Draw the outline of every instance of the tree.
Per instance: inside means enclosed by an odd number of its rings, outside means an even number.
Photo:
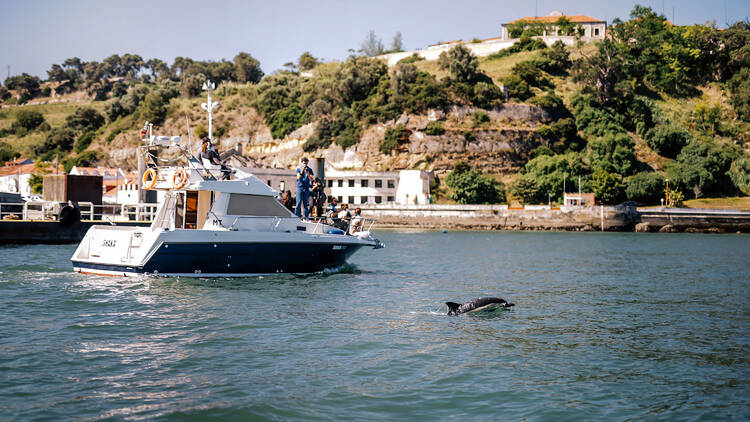
[[[157,124],[163,122],[166,116],[167,112],[166,106],[168,102],[159,92],[153,91],[146,96],[140,105],[139,108],[141,118],[152,123]]]
[[[733,161],[728,173],[731,180],[738,190],[746,195],[750,195],[750,158],[746,156],[737,159]]]
[[[607,172],[601,169],[597,169],[592,175],[590,183],[597,200],[606,205],[609,205],[619,203],[623,199],[624,193],[624,188],[622,182],[622,178],[619,174]]]
[[[400,52],[404,51],[403,48],[402,34],[399,30],[394,36],[393,40],[392,41],[391,47],[389,51],[392,52]]]
[[[163,61],[154,57],[146,62],[146,66],[150,71],[155,81],[158,81],[169,77],[169,68],[167,64]]]
[[[5,86],[10,89],[19,91],[21,101],[24,102],[36,97],[40,92],[40,82],[38,77],[29,75],[25,73],[21,75],[8,77],[5,81]]]
[[[496,203],[504,201],[504,191],[501,185],[488,177],[480,174],[473,170],[465,162],[461,161],[456,164],[453,170],[446,178],[446,183],[453,191],[451,195],[452,199],[461,204],[477,204]]]
[[[649,146],[660,155],[670,158],[675,158],[686,144],[690,138],[690,134],[685,130],[680,127],[673,124],[665,124],[654,127],[646,133],[646,140]]]
[[[0,142],[0,163],[4,163],[15,158],[19,155],[12,146],[4,142]]]
[[[664,197],[664,193],[666,185],[665,182],[666,177],[662,174],[650,172],[641,172],[626,178],[626,186],[625,193],[628,200],[635,201],[645,204],[658,204],[660,199]]]
[[[16,124],[21,127],[27,130],[32,130],[40,126],[45,121],[44,117],[40,112],[31,110],[24,110],[19,111],[16,115]]]
[[[734,185],[728,173],[733,160],[739,157],[738,149],[732,145],[719,146],[713,142],[692,140],[682,150],[675,161],[667,167],[668,178],[674,183],[675,189],[693,192],[696,198],[706,194],[724,194],[733,193]]]
[[[569,180],[578,176],[584,176],[588,171],[580,153],[570,152],[565,154],[551,156],[547,155],[539,155],[528,162],[524,168],[524,173],[517,183],[522,183],[513,190],[528,203],[539,203],[546,202],[548,193],[555,200],[561,200],[564,182],[566,178]]]
[[[549,47],[541,51],[541,56],[540,67],[544,70],[552,74],[560,75],[565,74],[572,63],[566,46],[562,41],[558,40]]]
[[[79,107],[74,113],[66,118],[66,126],[74,130],[79,131],[98,130],[105,122],[105,118],[96,110],[90,107]]]
[[[361,45],[359,52],[363,54],[368,57],[372,57],[380,55],[384,53],[384,47],[381,39],[377,37],[374,30],[370,30]]]
[[[299,71],[303,72],[310,71],[320,64],[320,61],[311,54],[310,52],[306,51],[301,54],[298,60],[298,67]]]
[[[630,136],[624,133],[618,133],[614,134],[610,133],[589,142],[589,159],[593,170],[602,170],[609,173],[614,173],[624,176],[628,176],[634,172],[636,161],[634,147],[634,143]]]
[[[75,132],[68,128],[56,128],[49,133],[41,146],[37,148],[37,153],[42,154],[52,151],[67,152],[71,150],[75,142]]]
[[[750,68],[742,68],[742,69],[729,80],[728,85],[731,92],[730,102],[735,111],[740,118],[750,123]]]
[[[439,57],[438,62],[440,69],[448,71],[450,79],[455,82],[462,83],[471,83],[477,80],[481,74],[478,68],[479,62],[476,56],[471,53],[471,51],[461,44],[460,44],[447,51],[442,52]]]

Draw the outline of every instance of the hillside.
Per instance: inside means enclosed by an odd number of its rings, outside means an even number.
[[[199,86],[207,76],[220,83],[213,97],[222,104],[214,115],[215,134],[224,150],[241,143],[245,154],[268,166],[291,168],[302,154],[326,157],[327,162],[340,168],[376,170],[419,168],[435,170],[441,181],[442,200],[463,201],[456,178],[445,178],[460,160],[470,164],[472,180],[489,180],[494,186],[486,201],[546,202],[548,193],[559,201],[563,183],[581,178],[584,190],[592,190],[603,203],[616,203],[627,199],[656,204],[663,195],[663,180],[669,177],[677,193],[672,200],[750,194],[750,81],[747,47],[750,43],[750,26],[741,23],[721,32],[707,26],[673,27],[649,9],[635,9],[632,20],[612,28],[612,39],[599,44],[547,45],[533,38],[522,37],[509,51],[478,59],[459,45],[436,61],[406,60],[390,69],[380,60],[355,55],[343,62],[321,63],[307,52],[298,60],[297,69],[262,76],[256,60],[242,52],[233,62],[197,62],[179,57],[171,67],[148,60],[148,67],[117,57],[116,77],[90,81],[86,70],[75,76],[76,70],[93,67],[68,61],[33,91],[33,81],[15,80],[13,94],[32,98],[26,105],[9,94],[0,114],[0,153],[61,161],[67,166],[96,163],[133,168],[136,160],[137,133],[145,120],[157,122],[158,133],[182,135],[196,146],[207,125]],[[96,68],[111,69],[110,57]],[[151,71],[136,78],[143,66]]]

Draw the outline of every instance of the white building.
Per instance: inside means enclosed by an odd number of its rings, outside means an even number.
[[[18,193],[24,196],[30,196],[31,192],[30,179],[36,168],[34,163],[26,164],[19,164],[9,163],[11,164],[1,167],[0,168],[0,192]]]
[[[602,40],[605,38],[607,25],[605,21],[584,15],[565,15],[558,11],[554,11],[546,16],[536,17],[525,17],[512,22],[506,23],[501,25],[501,38],[507,40],[512,38],[507,27],[520,22],[549,24],[550,31],[545,31],[544,36],[560,36],[565,34],[558,34],[558,28],[553,25],[561,18],[565,18],[573,24],[581,27],[583,31],[580,39],[587,40]]]
[[[326,181],[326,195],[336,197],[341,203],[354,204],[373,204],[388,203],[411,204],[427,204],[430,200],[430,182],[433,177],[432,172],[420,170],[405,170],[388,172],[327,170],[325,175]]]

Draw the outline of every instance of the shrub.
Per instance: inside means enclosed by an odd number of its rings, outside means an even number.
[[[547,194],[551,195],[553,200],[561,199],[565,177],[569,180],[577,176],[587,173],[581,154],[572,152],[564,154],[551,156],[545,155],[540,155],[528,162],[524,168],[524,173],[517,182],[518,187],[514,187],[514,191],[527,203],[540,203],[547,202]]]
[[[510,98],[514,98],[520,101],[525,101],[533,95],[529,86],[530,85],[517,75],[513,74],[502,79],[503,86],[508,90],[508,95]]]
[[[527,37],[522,37],[510,47],[502,50],[489,56],[488,59],[497,59],[512,55],[512,54],[523,51],[531,51],[535,50],[544,49],[547,47],[545,42],[539,39]]]
[[[529,103],[554,111],[559,111],[565,109],[564,104],[562,99],[557,96],[554,92],[550,91],[543,95],[539,95],[534,97],[529,100]]]
[[[657,204],[663,196],[665,185],[665,177],[661,174],[650,172],[640,172],[626,179],[626,186],[625,193],[628,200],[636,201],[645,204]]]
[[[550,142],[550,146],[552,150],[558,153],[569,151],[581,151],[585,145],[585,141],[578,136],[575,121],[571,118],[564,118],[556,121],[549,125],[543,125],[536,131],[542,137]]]
[[[446,183],[453,191],[450,197],[457,202],[463,204],[476,204],[497,203],[505,200],[504,190],[501,184],[471,169],[465,162],[461,161],[456,164],[453,170],[446,178]]]
[[[16,120],[14,123],[21,127],[25,128],[27,130],[32,130],[40,126],[45,121],[44,117],[40,112],[31,110],[20,110],[16,115]]]
[[[550,84],[538,66],[536,62],[532,61],[524,61],[516,64],[512,69],[512,74],[517,75],[530,86],[541,87],[549,86]]]
[[[106,139],[108,144],[112,142],[116,136],[123,132],[123,129],[119,128],[117,128],[110,132]]]
[[[12,146],[4,142],[0,142],[0,163],[4,163],[7,161],[14,159],[19,154],[14,150]]]
[[[480,111],[475,111],[473,114],[472,118],[473,122],[473,127],[477,127],[482,125],[482,124],[490,122],[490,117],[486,112]]]
[[[730,167],[729,176],[731,180],[739,191],[746,195],[750,195],[750,158],[746,157],[739,158],[733,161]]]
[[[504,99],[504,95],[501,89],[493,83],[480,82],[474,85],[472,100],[475,106],[486,109],[501,105]]]
[[[730,145],[720,146],[712,142],[691,140],[682,150],[675,161],[667,167],[667,174],[670,181],[674,181],[675,189],[686,191],[693,191],[696,198],[706,194],[731,194],[734,190],[734,184],[728,174],[733,160],[737,158],[739,154],[735,147]]]
[[[98,159],[98,153],[95,151],[89,151],[82,152],[76,159],[76,165],[85,167],[92,166]]]
[[[398,64],[402,64],[413,63],[424,60],[426,59],[420,56],[416,53],[413,54],[402,59],[398,61]]]
[[[427,125],[425,131],[426,135],[437,136],[441,135],[445,133],[445,130],[442,123],[438,121],[430,121]]]
[[[91,144],[95,136],[95,132],[89,131],[80,136],[76,142],[74,149],[75,152],[80,154],[82,152]]]
[[[596,170],[600,169],[609,173],[616,173],[622,176],[629,176],[635,169],[636,161],[634,147],[634,143],[630,136],[624,133],[618,133],[616,134],[608,134],[589,142],[589,146],[590,150],[589,157],[592,169]]]
[[[304,120],[305,111],[295,104],[285,108],[273,114],[270,119],[269,124],[272,136],[276,139],[280,139],[292,132],[303,124]]]
[[[408,139],[409,134],[409,130],[402,125],[395,126],[397,127],[387,129],[383,141],[380,142],[379,149],[383,154],[391,154],[399,145],[404,139],[404,138]]]
[[[572,63],[569,57],[569,53],[565,45],[562,41],[558,40],[549,47],[544,49],[541,53],[540,68],[552,74],[560,75],[566,73],[567,69],[572,65]]]
[[[575,117],[577,127],[587,134],[595,136],[603,136],[607,134],[620,133],[625,132],[624,125],[624,118],[622,114],[615,111],[611,107],[606,107],[599,103],[593,96],[586,94],[576,94],[571,99],[572,110]]]
[[[42,144],[35,149],[38,154],[43,154],[52,151],[57,151],[66,152],[71,150],[75,142],[75,132],[68,128],[56,128],[49,133]]]
[[[728,85],[731,92],[730,102],[738,116],[745,121],[750,122],[750,68],[744,67],[729,80]]]
[[[439,69],[447,70],[452,81],[462,83],[473,83],[478,79],[481,73],[479,70],[479,62],[476,56],[467,48],[460,43],[447,52],[445,51],[440,54],[438,61]]]
[[[84,131],[91,130],[96,130],[105,124],[105,118],[99,112],[92,108],[88,107],[82,107],[77,109],[74,113],[66,118],[66,126],[74,130],[80,130]]]
[[[111,102],[105,105],[104,112],[110,122],[114,122],[120,117],[125,116],[130,113],[123,107],[123,103],[118,99],[116,99]]]
[[[680,127],[673,124],[666,124],[657,126],[649,130],[646,135],[647,144],[658,154],[669,158],[675,158],[687,143],[690,137],[688,132]]]
[[[196,126],[195,130],[195,134],[198,139],[203,139],[208,137],[208,131],[206,127],[201,124],[200,124]]]

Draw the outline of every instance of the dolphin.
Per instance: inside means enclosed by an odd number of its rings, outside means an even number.
[[[477,298],[461,304],[453,302],[445,302],[449,309],[447,315],[456,315],[464,313],[498,309],[499,308],[508,308],[516,305],[512,303],[509,303],[502,298],[492,297],[483,297],[481,298]]]

